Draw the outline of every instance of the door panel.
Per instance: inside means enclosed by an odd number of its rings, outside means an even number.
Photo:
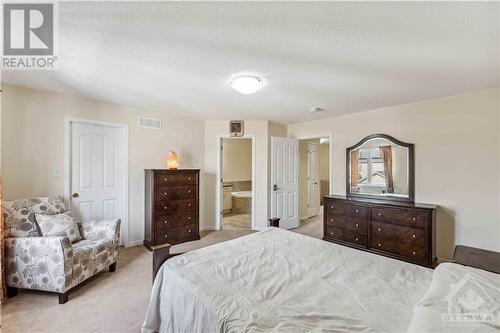
[[[308,217],[310,217],[318,215],[320,210],[320,194],[319,159],[319,144],[314,142],[308,142],[307,159],[307,196],[308,206],[307,213]]]
[[[289,138],[271,137],[271,144],[272,148],[271,155],[271,178],[273,187],[271,190],[271,217],[280,217],[280,227],[287,229],[295,228],[299,226],[298,209],[298,140]]]
[[[125,158],[124,154],[125,140],[122,128],[99,125],[71,122],[71,163],[70,167],[71,179],[71,210],[78,219],[83,222],[91,220],[110,219],[125,219],[124,209],[125,185],[123,180],[125,175]]]

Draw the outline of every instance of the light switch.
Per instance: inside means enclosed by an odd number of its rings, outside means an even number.
[[[53,177],[61,177],[61,169],[59,168],[54,168],[53,171]]]

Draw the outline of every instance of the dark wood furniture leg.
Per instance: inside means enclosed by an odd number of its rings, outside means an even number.
[[[109,272],[115,272],[117,264],[117,262],[114,263],[110,265],[109,266]]]
[[[270,225],[270,226],[279,228],[279,224],[280,218],[271,218],[269,219]]]
[[[7,297],[10,298],[17,296],[18,292],[18,289],[14,287],[10,287],[8,286],[6,287],[7,289]]]
[[[69,295],[69,291],[65,291],[67,292],[61,293],[58,294],[59,300],[59,304],[65,304],[68,300]]]

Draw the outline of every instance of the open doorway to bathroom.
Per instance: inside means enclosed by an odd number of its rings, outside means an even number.
[[[323,197],[330,193],[330,175],[331,171],[330,164],[330,135],[299,139],[299,206],[300,226],[309,230],[305,231],[312,236],[318,237],[322,237],[323,209]]]
[[[221,168],[220,172],[221,178],[221,201],[220,206],[221,212],[220,229],[227,230],[248,230],[252,229],[253,185],[253,139],[244,137],[242,138],[221,138]]]

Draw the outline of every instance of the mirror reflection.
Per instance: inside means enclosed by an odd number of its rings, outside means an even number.
[[[350,167],[349,174],[350,190],[350,194],[358,194],[393,197],[400,198],[410,198],[409,191],[409,165],[410,155],[409,148],[398,144],[385,138],[374,138],[366,141],[356,148],[348,151]]]

